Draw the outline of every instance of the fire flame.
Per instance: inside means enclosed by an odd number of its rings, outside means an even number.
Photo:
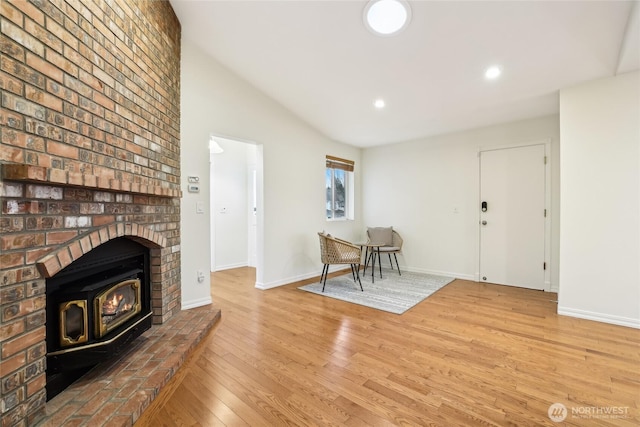
[[[103,314],[116,314],[120,312],[131,310],[132,304],[126,302],[123,304],[122,302],[124,298],[124,294],[120,293],[114,293],[112,297],[104,301],[103,308]]]

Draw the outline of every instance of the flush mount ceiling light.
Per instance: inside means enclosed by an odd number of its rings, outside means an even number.
[[[502,71],[500,67],[495,65],[486,69],[485,74],[485,78],[489,80],[493,80],[498,78],[501,75]]]
[[[381,109],[385,107],[385,101],[382,99],[376,99],[373,104],[376,109]]]
[[[219,154],[225,151],[224,150],[221,146],[220,146],[216,140],[213,135],[210,135],[209,144],[209,149],[211,154]]]
[[[407,1],[403,0],[370,0],[365,8],[363,17],[365,25],[368,29],[378,35],[387,36],[393,35],[406,27],[410,21],[411,15],[411,10]]]

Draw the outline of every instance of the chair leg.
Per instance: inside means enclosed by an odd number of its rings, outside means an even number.
[[[351,268],[352,276],[355,283],[356,278],[355,271],[355,264],[351,264]]]
[[[323,273],[322,273],[320,282],[323,283],[323,288],[322,286],[322,291],[323,293],[326,285],[326,280],[327,278],[329,265],[327,264],[325,264],[323,268]],[[323,278],[324,278],[324,282],[323,282]]]
[[[365,247],[365,253],[364,258],[365,262],[363,271],[363,275],[366,275],[366,270],[368,266],[369,260],[369,247]]]
[[[363,289],[361,281],[359,276],[359,272],[358,269],[354,263],[352,266],[352,267],[356,272],[356,277],[361,289],[362,292],[363,290]]]
[[[396,262],[396,264],[398,271],[399,275],[401,275],[401,271],[400,270],[397,258],[396,253],[394,253],[394,257]]]
[[[392,270],[394,269],[393,264],[391,257],[391,253],[388,253],[389,261],[390,261],[390,265]],[[395,254],[394,255],[395,257]]]

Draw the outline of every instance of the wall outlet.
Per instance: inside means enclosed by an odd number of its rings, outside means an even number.
[[[204,282],[205,276],[204,277],[204,272],[202,270],[198,270],[197,273],[197,279],[198,283],[200,283]]]

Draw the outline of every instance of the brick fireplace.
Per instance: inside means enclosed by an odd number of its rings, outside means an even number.
[[[2,94],[0,116],[0,354],[2,366],[0,378],[2,425],[31,425],[44,415],[46,403],[46,282],[74,261],[115,239],[130,239],[148,249],[152,321],[158,326],[180,312],[180,25],[168,1],[143,0],[4,0],[0,6],[1,36],[0,87]]]

